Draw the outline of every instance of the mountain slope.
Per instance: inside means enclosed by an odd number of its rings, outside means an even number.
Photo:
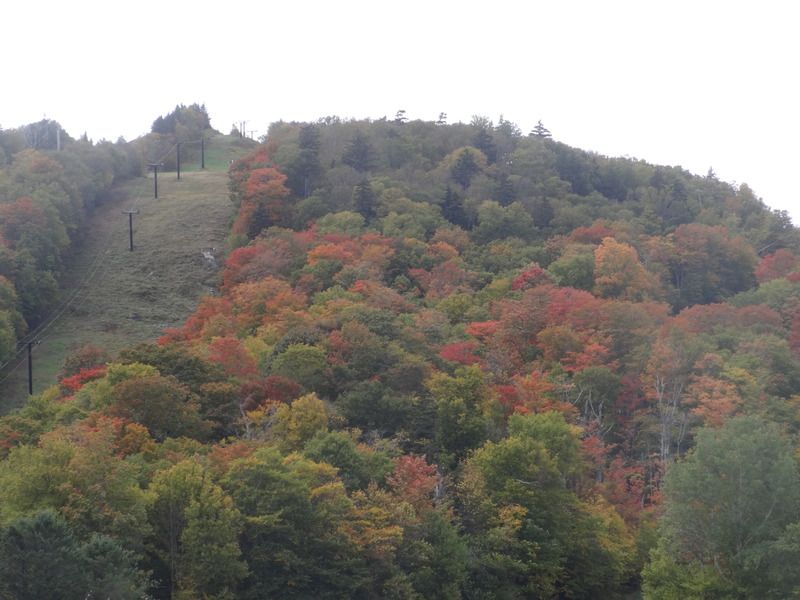
[[[221,255],[228,233],[232,211],[227,190],[227,161],[241,152],[227,136],[217,136],[209,145],[210,160],[207,166],[215,170],[182,172],[180,182],[174,173],[159,173],[158,185],[159,199],[153,199],[153,175],[125,183],[114,190],[112,199],[96,211],[89,224],[85,241],[76,251],[67,269],[62,303],[51,313],[33,347],[34,392],[38,393],[54,383],[64,359],[78,348],[90,344],[112,353],[137,342],[155,339],[164,327],[178,325],[195,309],[198,297],[212,291],[216,281],[216,259]],[[24,352],[16,359],[14,372],[5,371],[0,408],[3,412],[21,404],[27,395],[26,359]],[[135,250],[130,253],[127,210],[140,210],[133,218]]]

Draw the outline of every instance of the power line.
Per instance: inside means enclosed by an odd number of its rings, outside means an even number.
[[[26,360],[30,361],[34,342],[38,345],[46,339],[45,334],[75,302],[80,295],[88,286],[106,262],[112,245],[114,232],[113,229],[108,232],[105,242],[97,252],[88,270],[86,277],[69,293],[69,297],[56,308],[33,330],[29,332],[16,343],[16,350],[13,355],[0,365],[0,373],[10,364],[21,357],[0,381],[1,386]],[[174,144],[162,155],[159,165],[175,148],[179,148],[181,144],[201,143],[201,168],[205,169],[205,137],[198,139]],[[133,250],[132,233],[132,214],[138,214],[139,210],[122,211],[129,215],[129,234],[130,250]],[[134,208],[142,201],[142,195],[135,191]],[[32,378],[29,374],[29,392],[32,385]],[[157,199],[157,187],[154,195]],[[22,356],[27,352],[27,356]]]
[[[25,353],[29,344],[37,340],[42,341],[44,333],[53,326],[64,313],[71,307],[78,297],[86,288],[106,261],[113,242],[113,229],[107,233],[105,243],[100,247],[88,269],[87,276],[69,294],[68,298],[57,307],[33,330],[17,342],[17,349],[14,355],[0,365],[0,371],[12,362]],[[0,380],[1,385],[27,358],[23,357],[21,361],[17,363],[7,375]],[[142,198],[138,197],[134,200],[134,206],[140,202]]]
[[[183,145],[200,143],[203,148],[205,144],[205,139],[206,138],[202,137],[195,140],[182,141],[173,143],[162,155],[155,160],[149,161],[151,164],[154,163],[162,164],[168,156],[172,154],[173,150],[175,150],[178,145]]]
[[[56,308],[51,311],[50,315],[45,319],[32,331],[28,333],[25,337],[18,341],[18,344],[23,345],[39,336],[44,329],[49,328],[49,321],[54,321],[74,302],[75,296],[83,290],[93,277],[102,264],[100,260],[102,257],[104,262],[111,247],[114,231],[112,230],[107,233],[105,242],[98,251],[88,269],[88,274],[81,283],[76,286],[70,294],[69,298],[65,300]],[[142,200],[139,198],[134,199],[134,207]]]
[[[153,170],[154,176],[154,198],[158,199],[158,175],[159,169],[163,167],[165,159],[175,150],[176,152],[176,163],[177,179],[181,180],[181,146],[192,144],[200,143],[201,147],[201,169],[205,169],[205,138],[202,137],[196,140],[182,141],[177,141],[156,160],[148,162],[147,166]]]
[[[0,381],[0,385],[1,385],[14,374],[17,370],[27,359],[27,357],[23,356],[22,359],[17,362],[11,370],[7,372],[7,373]],[[10,360],[3,364],[6,365],[10,362]]]

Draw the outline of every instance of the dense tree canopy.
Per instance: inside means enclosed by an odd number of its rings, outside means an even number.
[[[97,350],[77,354],[65,365],[60,383],[0,420],[0,554],[0,592],[14,597],[48,597],[36,573],[43,559],[66,581],[64,594],[133,597],[144,589],[154,598],[615,598],[642,587],[646,598],[789,597],[799,585],[793,571],[776,567],[800,556],[796,447],[800,424],[800,237],[783,214],[768,210],[749,190],[675,168],[600,156],[560,144],[541,123],[527,137],[510,121],[475,117],[470,124],[406,120],[401,111],[395,120],[275,123],[263,145],[230,167],[231,245],[217,294],[202,299],[192,317],[157,340],[110,357]],[[27,147],[23,137],[0,131],[0,360],[51,303],[62,261],[86,214],[89,183],[68,153],[119,164],[125,147],[67,140],[63,153]],[[203,108],[191,106],[157,119],[152,136],[182,136],[180,126],[209,127]],[[29,575],[20,573],[27,552],[32,552]],[[108,186],[126,171],[107,170]]]
[[[666,510],[662,525],[664,536],[645,572],[645,585],[651,596],[656,598],[699,597],[723,593],[730,597],[787,598],[795,592],[800,581],[795,570],[782,568],[800,551],[798,536],[800,524],[800,482],[797,464],[791,447],[774,425],[756,417],[736,417],[719,429],[701,431],[698,435],[696,447],[686,458],[671,469],[666,480]]]
[[[59,280],[63,274],[64,260],[85,231],[86,221],[96,206],[105,201],[113,183],[142,174],[142,159],[135,147],[121,140],[114,144],[104,141],[95,144],[85,139],[73,140],[56,121],[45,120],[14,130],[0,130],[0,265],[0,364],[12,355],[16,341],[24,336],[27,329],[40,323],[59,300]]]

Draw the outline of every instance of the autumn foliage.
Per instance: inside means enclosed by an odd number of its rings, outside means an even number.
[[[666,506],[668,527],[701,505],[688,500],[677,508],[669,473],[694,463],[696,440],[723,439],[745,415],[772,421],[788,441],[800,431],[800,240],[748,193],[680,171],[582,154],[548,138],[520,136],[506,123],[432,127],[400,121],[357,125],[334,120],[273,126],[269,143],[230,166],[230,191],[236,209],[229,252],[216,294],[202,298],[190,318],[152,343],[122,352],[118,358],[78,353],[56,386],[0,422],[0,526],[16,532],[44,510],[83,544],[97,534],[125,545],[119,568],[158,597],[575,598],[618,597],[636,588],[643,568],[649,579],[689,577],[682,590],[725,590],[714,554],[687,564],[692,549],[657,531]],[[51,243],[41,233],[52,214],[33,195],[0,204],[0,231],[5,250],[16,254]],[[0,273],[0,331],[17,332],[11,309],[20,303],[12,276]],[[760,549],[795,552],[798,515],[791,514]],[[32,172],[54,173],[53,165],[30,158]],[[464,163],[463,150],[477,158],[475,169]]]

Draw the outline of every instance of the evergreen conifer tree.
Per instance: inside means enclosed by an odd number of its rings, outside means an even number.
[[[355,209],[361,215],[368,221],[376,216],[376,200],[374,192],[368,180],[364,179],[355,186],[353,194],[353,201]]]
[[[464,209],[463,201],[456,192],[454,192],[448,184],[442,205],[442,216],[450,222],[463,228],[468,230],[469,220]]]
[[[342,157],[342,161],[356,170],[360,172],[367,172],[373,167],[374,159],[374,151],[366,135],[358,130],[346,148]]]
[[[509,206],[516,198],[516,192],[512,183],[509,178],[507,173],[500,173],[497,178],[497,184],[496,199],[502,207]]]
[[[460,154],[451,170],[451,175],[454,181],[458,183],[465,189],[469,186],[472,178],[480,170],[471,150],[465,149]]]
[[[547,138],[551,138],[552,136],[551,132],[543,125],[541,120],[539,120],[532,130],[532,134],[538,137]]]
[[[495,163],[497,159],[497,148],[491,132],[491,123],[481,124],[473,139],[473,145],[478,149],[482,151],[486,157],[489,164]]]

